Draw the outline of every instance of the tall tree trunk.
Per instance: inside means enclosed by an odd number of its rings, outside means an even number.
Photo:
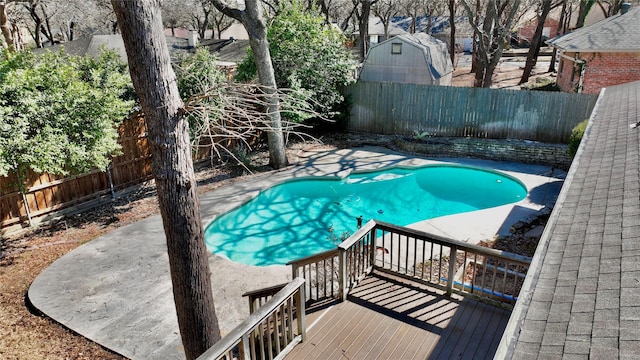
[[[528,81],[539,54],[540,48],[542,44],[542,35],[546,19],[551,9],[551,0],[543,0],[541,12],[537,20],[538,21],[534,35],[532,39],[526,60],[524,71],[519,83],[520,84],[526,83]]]
[[[252,29],[249,41],[253,52],[260,81],[264,88],[268,97],[268,104],[267,113],[270,120],[270,125],[271,129],[268,133],[268,143],[270,151],[270,164],[277,169],[287,166],[288,162],[286,155],[284,139],[279,108],[279,101],[276,95],[277,87],[267,37],[267,30],[266,23],[263,17],[261,4],[256,0],[245,0],[246,10],[247,15],[245,21],[248,29]]]
[[[364,61],[369,45],[369,39],[368,26],[371,8],[371,0],[362,0],[361,2],[362,10],[361,15],[359,18],[359,37],[356,45],[358,46],[360,62]]]
[[[7,5],[8,5],[6,1],[0,1],[0,29],[6,42],[8,51],[13,52],[15,49],[14,44],[14,40],[12,34],[10,25],[8,19],[6,9]]]
[[[474,31],[472,39],[472,61],[470,73],[477,73],[478,63],[478,49],[479,33],[476,31]],[[479,24],[480,18],[481,0],[476,0],[475,5],[475,13],[473,13],[469,10],[467,10],[467,14],[469,18],[469,20],[473,19],[474,23]],[[463,5],[466,5],[465,0],[463,0]],[[475,14],[475,16],[472,15]]]
[[[455,65],[456,41],[456,37],[455,39],[456,34],[455,17],[455,0],[449,0],[448,6],[449,10],[450,34],[450,56],[452,64]]]
[[[486,9],[483,21],[482,29],[480,29],[477,21],[472,19],[473,13],[467,1],[463,0],[462,3],[470,19],[470,23],[478,39],[477,53],[473,55],[477,61],[476,66],[474,87],[490,87],[492,83],[492,76],[498,64],[504,49],[505,42],[510,33],[511,26],[514,20],[517,11],[520,5],[521,0],[506,0],[502,3],[495,0],[488,0],[486,4]],[[508,14],[504,13],[508,8]]]
[[[580,28],[585,26],[584,25],[587,16],[592,7],[596,4],[596,0],[580,0],[579,4],[578,17],[576,23],[576,28]]]
[[[320,9],[321,13],[324,17],[325,21],[326,24],[330,24],[329,9],[327,5],[325,0],[317,0],[316,4],[317,4]]]
[[[566,13],[566,9],[568,1],[566,0],[562,0],[562,7],[560,16],[556,30],[556,34],[559,35],[564,33],[564,26]],[[548,72],[556,72],[555,65],[557,54],[557,48],[553,46],[553,49],[550,64],[548,70]]]
[[[506,40],[509,36],[512,25],[521,2],[521,0],[508,0],[503,3],[499,13],[495,14],[493,18],[495,22],[494,30],[492,32],[493,39],[491,49],[490,60],[486,66],[483,87],[488,88],[492,85],[492,77],[503,53]],[[511,7],[505,16],[503,12],[509,3],[511,3]]]
[[[485,84],[490,83],[486,78],[490,60],[490,54],[492,46],[493,32],[492,30],[493,24],[497,16],[496,0],[489,0],[486,6],[485,15],[483,21],[483,29],[478,35],[478,44],[477,59],[478,61],[476,69],[474,87],[490,87]]]
[[[256,0],[245,0],[245,9],[241,10],[233,7],[221,0],[212,0],[212,2],[217,9],[226,15],[231,17],[241,22],[249,34],[249,43],[254,55],[260,83],[264,87],[269,105],[267,109],[267,114],[270,124],[270,131],[267,133],[270,156],[270,162],[271,166],[277,169],[284,167],[289,163],[286,156],[285,145],[279,108],[279,99],[275,95],[277,88],[267,37],[267,30],[266,23],[263,16],[261,4]]]
[[[205,245],[195,178],[192,162],[187,120],[182,108],[183,104],[178,92],[175,75],[171,66],[166,40],[163,31],[159,0],[111,0],[120,27],[127,55],[132,80],[146,117],[153,156],[152,168],[156,182],[159,205],[167,243],[174,298],[180,331],[187,359],[195,359],[221,338],[214,306],[207,250]]]
[[[42,12],[44,16],[43,32],[45,36],[48,40],[50,44],[50,45],[54,45],[54,38],[50,23],[50,18],[47,14],[45,6],[41,3],[40,6]]]

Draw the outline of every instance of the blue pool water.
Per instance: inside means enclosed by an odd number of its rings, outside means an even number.
[[[320,178],[292,180],[263,191],[255,198],[236,209],[219,217],[208,226],[205,232],[206,243],[211,251],[240,263],[261,266],[286,263],[293,260],[331,249],[357,230],[357,217],[362,216],[364,225],[370,218],[403,226],[420,221],[437,217],[488,208],[520,201],[526,197],[527,190],[519,181],[500,173],[459,166],[437,165],[418,168],[395,168],[379,171],[353,174],[345,178]]]

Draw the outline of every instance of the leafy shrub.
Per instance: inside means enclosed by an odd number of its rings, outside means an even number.
[[[134,102],[132,85],[126,67],[113,52],[103,51],[97,59],[69,56],[61,52],[36,56],[28,52],[0,52],[0,177],[14,172],[22,181],[28,169],[38,173],[66,174],[84,172],[95,168],[105,169],[110,162],[110,155],[119,152],[117,126],[132,109]]]
[[[580,123],[573,128],[570,136],[569,143],[569,153],[572,158],[576,153],[580,144],[585,131],[588,124],[588,119],[586,119]]]

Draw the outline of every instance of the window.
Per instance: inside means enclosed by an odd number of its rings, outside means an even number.
[[[392,43],[391,52],[393,54],[401,54],[402,50],[402,43]]]

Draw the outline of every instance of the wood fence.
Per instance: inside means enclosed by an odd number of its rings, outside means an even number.
[[[96,170],[79,175],[66,177],[47,174],[39,174],[29,171],[27,175],[25,194],[20,193],[16,176],[0,177],[0,226],[6,233],[29,224],[32,218],[37,218],[55,211],[90,202],[98,202],[110,199],[118,191],[151,179],[151,155],[147,140],[146,122],[143,116],[136,116],[123,122],[118,129],[119,135],[119,142],[122,146],[122,154],[113,158],[111,165],[106,172]]]
[[[62,210],[72,213],[108,202],[124,190],[152,179],[151,163],[152,157],[147,137],[147,129],[144,115],[138,115],[124,121],[118,128],[119,137],[118,141],[122,147],[120,155],[114,157],[107,171],[96,170],[79,175],[66,177],[47,174],[39,174],[29,171],[27,175],[25,194],[20,193],[16,176],[0,177],[0,234],[13,232],[31,224],[34,220],[38,222],[45,220],[45,216]],[[240,141],[224,137],[219,139],[203,138],[193,154],[194,163],[210,162],[217,156],[211,144],[214,140],[218,146],[223,146],[230,150]],[[259,134],[248,140],[250,145],[254,145],[258,142]]]
[[[472,137],[500,139],[506,138],[538,141],[548,143],[567,143],[572,129],[580,122],[589,117],[597,99],[597,95],[575,94],[552,92],[451,87],[409,84],[370,82],[359,81],[347,89],[352,101],[351,113],[348,130],[384,134],[412,135],[416,133],[423,136]]]

